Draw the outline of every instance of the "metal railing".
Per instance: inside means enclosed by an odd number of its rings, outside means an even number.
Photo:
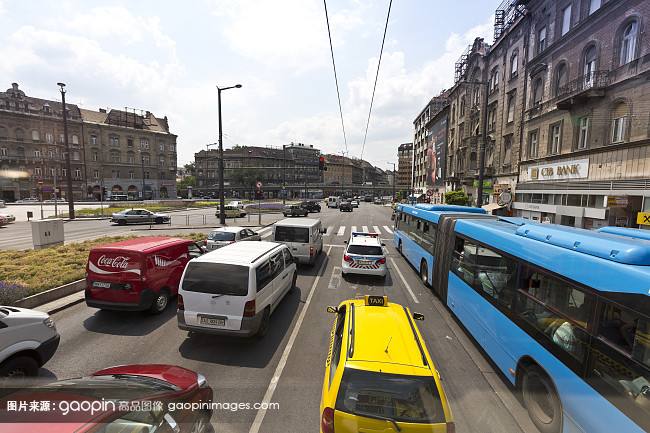
[[[601,89],[607,87],[610,83],[609,71],[593,71],[577,78],[558,88],[556,98],[559,99],[564,99],[590,89]]]

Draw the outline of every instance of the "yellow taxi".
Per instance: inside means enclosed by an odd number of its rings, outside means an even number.
[[[320,406],[321,420],[320,433],[392,432],[413,433],[453,433],[455,429],[451,411],[440,382],[440,376],[433,363],[414,320],[424,320],[420,313],[411,313],[407,307],[388,301],[387,296],[365,296],[360,298],[343,301],[338,307],[328,307],[328,312],[337,314],[332,329]]]

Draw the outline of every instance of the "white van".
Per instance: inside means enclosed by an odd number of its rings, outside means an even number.
[[[273,227],[273,241],[286,244],[290,249],[291,254],[301,263],[306,263],[313,264],[323,248],[323,242],[322,235],[324,231],[320,220],[309,218],[293,218],[281,220],[275,223]]]
[[[341,200],[342,199],[338,196],[331,196],[327,198],[327,207],[330,208],[338,208],[340,204]]]
[[[254,335],[263,336],[268,331],[270,316],[281,300],[296,284],[297,273],[295,261],[286,245],[270,242],[238,242],[203,255],[188,262],[181,279],[178,294],[178,309],[177,313],[178,327],[183,330],[224,335],[250,336]]]

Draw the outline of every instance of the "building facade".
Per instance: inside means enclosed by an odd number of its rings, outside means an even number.
[[[608,225],[649,228],[646,224],[636,222],[639,212],[650,211],[650,85],[647,77],[650,73],[650,42],[644,29],[650,18],[650,3],[641,0],[609,1],[572,1],[559,2],[549,1],[526,1],[527,14],[530,21],[530,47],[527,65],[527,109],[523,125],[525,141],[519,171],[519,181],[513,206],[517,214],[533,220],[589,228]]]
[[[176,136],[170,133],[166,117],[160,120],[148,112],[142,115],[114,110],[84,110],[73,104],[66,104],[68,111],[68,139],[70,150],[73,199],[100,199],[103,190],[105,199],[113,193],[128,194],[132,199],[142,198],[143,178],[146,192],[144,198],[157,198],[176,197]],[[14,82],[11,88],[0,95],[0,191],[2,199],[10,201],[28,197],[53,198],[55,182],[62,197],[66,197],[67,170],[66,166],[61,103],[28,96]]]
[[[398,163],[396,181],[396,187],[399,191],[406,192],[410,191],[412,186],[413,150],[413,143],[404,143],[398,146]]]
[[[328,186],[347,185],[361,185],[363,181],[363,170],[358,160],[334,154],[327,154],[325,157],[327,170],[323,172],[323,177],[324,185]]]
[[[445,190],[446,162],[449,112],[449,105],[446,105],[430,117],[430,119],[426,124],[426,162],[427,174],[425,184],[427,191],[428,200],[434,203],[442,203]]]
[[[177,136],[170,132],[167,118],[158,118],[149,111],[142,113],[101,109],[97,111],[80,109],[83,122],[83,136],[85,155],[84,177],[86,186],[86,196],[99,200],[103,194],[105,199],[114,194],[126,194],[130,200],[176,198]]]
[[[427,176],[428,169],[427,164],[428,158],[427,154],[428,146],[428,138],[426,125],[430,118],[448,104],[448,91],[443,91],[438,96],[434,96],[420,112],[413,122],[414,126],[414,131],[412,173],[413,177],[412,183],[413,189],[416,194],[426,194]]]

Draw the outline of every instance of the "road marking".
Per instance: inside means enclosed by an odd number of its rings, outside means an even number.
[[[373,231],[376,233],[381,234],[381,232],[378,226],[373,226]]]
[[[362,226],[363,233],[364,232],[369,232],[368,227],[366,226]]]
[[[344,248],[347,246],[345,245],[328,244],[324,244],[324,247],[339,248]]]
[[[329,226],[326,230],[326,234],[325,232],[324,236],[330,236],[332,233],[334,228],[333,226]]]
[[[266,408],[270,403],[287,361],[303,321],[305,317],[321,275],[327,263],[327,260],[323,260],[305,303],[302,309],[284,350],[262,401],[261,407],[258,411],[249,431],[249,433],[259,433],[261,426],[267,410]],[[327,256],[332,251],[330,247],[327,252]]]
[[[338,289],[341,283],[342,274],[341,267],[335,266],[332,271],[332,273],[328,286],[328,288],[333,290]]]
[[[388,226],[384,225],[383,227],[388,233],[389,234],[393,234],[393,232]]]
[[[419,303],[419,301],[410,287],[406,281],[402,273],[397,266],[395,261],[393,258],[389,258],[392,264],[394,270],[395,269],[399,276],[409,293],[415,303]]]
[[[338,232],[337,231],[337,236],[343,236],[345,231],[346,226],[340,226]]]
[[[356,232],[357,230],[357,226],[351,226],[351,230],[352,232]]]

